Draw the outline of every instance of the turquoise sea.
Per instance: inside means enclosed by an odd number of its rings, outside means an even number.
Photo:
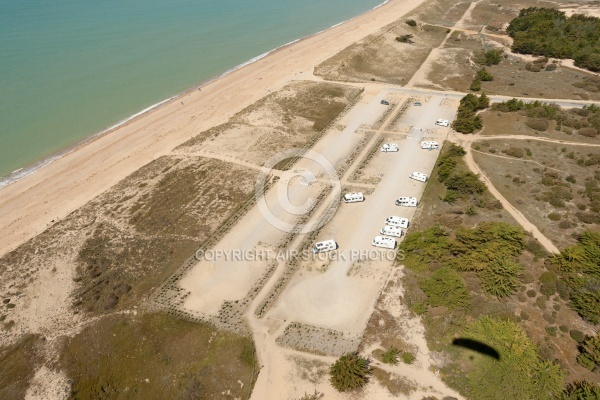
[[[383,0],[104,0],[0,0],[0,178],[0,187],[10,182],[6,177],[11,171],[30,166],[10,176],[11,181],[32,169],[33,164],[83,140],[148,107],[184,90],[225,72],[257,56],[289,42],[317,32],[367,11],[380,4]]]

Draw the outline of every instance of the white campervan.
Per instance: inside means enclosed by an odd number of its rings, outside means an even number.
[[[338,246],[336,242],[333,240],[327,240],[325,241],[319,242],[314,245],[312,251],[314,253],[326,252],[327,251],[336,250]]]
[[[404,218],[396,216],[390,216],[385,219],[385,224],[387,225],[399,227],[407,229],[409,225],[409,220],[406,218]]]
[[[449,121],[445,119],[438,119],[437,121],[436,119],[435,125],[446,127],[449,126]]]
[[[354,193],[349,193],[344,195],[343,197],[343,201],[347,203],[360,202],[364,201],[364,196],[362,192],[352,192]]]
[[[401,228],[396,226],[392,226],[386,225],[379,232],[383,235],[395,237],[401,237],[403,232]]]
[[[398,146],[397,144],[383,144],[381,148],[381,152],[397,152],[399,151]]]
[[[399,206],[416,207],[418,204],[418,200],[414,197],[399,197],[395,202],[396,205]]]
[[[435,141],[422,141],[421,143],[421,147],[422,149],[433,150],[438,150],[439,148],[439,143]]]
[[[416,180],[420,182],[427,182],[428,177],[425,173],[417,172],[413,172],[410,176],[410,178]]]
[[[396,240],[390,237],[378,236],[377,236],[373,239],[372,244],[373,246],[391,249],[395,249],[397,244]]]

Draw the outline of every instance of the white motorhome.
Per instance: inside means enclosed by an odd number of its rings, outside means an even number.
[[[387,144],[383,144],[381,148],[381,152],[397,152],[399,151],[398,146],[397,144],[389,143]]]
[[[449,126],[449,121],[445,119],[438,119],[437,121],[436,119],[435,125],[446,127]]]
[[[338,247],[337,243],[333,240],[328,240],[324,241],[318,242],[313,246],[312,252],[316,254],[317,253],[329,251],[334,250],[336,250]]]
[[[437,150],[441,147],[439,147],[439,143],[435,141],[422,141],[421,143],[421,147],[422,149],[433,150]]]
[[[406,218],[404,218],[396,216],[390,216],[385,219],[385,224],[387,225],[399,227],[407,229],[409,225],[409,220]]]
[[[373,246],[378,247],[391,249],[395,249],[397,245],[397,241],[394,239],[390,237],[381,236],[377,236],[373,239],[372,244]]]
[[[410,176],[410,178],[416,180],[420,182],[427,182],[428,177],[425,173],[417,172],[413,172]]]
[[[403,232],[401,228],[397,226],[393,226],[385,225],[379,232],[383,235],[395,237],[401,237]]]
[[[361,202],[365,200],[364,196],[362,192],[354,192],[352,193],[348,193],[343,196],[343,201],[346,203]]]
[[[415,207],[418,205],[418,201],[416,197],[399,197],[395,202],[396,205],[399,206]]]

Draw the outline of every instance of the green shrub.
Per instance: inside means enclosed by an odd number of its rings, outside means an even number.
[[[586,127],[578,130],[578,133],[583,136],[588,137],[597,137],[598,135],[598,130],[594,128],[590,127]]]
[[[536,346],[527,336],[519,326],[512,322],[493,318],[485,316],[469,325],[463,333],[463,337],[482,342],[496,350],[500,354],[498,359],[486,355],[475,353],[470,353],[471,361],[464,361],[472,364],[467,367],[467,374],[465,378],[467,382],[468,391],[464,396],[473,399],[487,399],[492,400],[501,399],[528,400],[532,399],[545,400],[555,399],[563,391],[563,375],[559,366],[552,362],[544,360],[538,355]]]
[[[405,21],[406,24],[412,27],[416,27],[417,26],[417,22],[413,19],[410,19]]]
[[[600,335],[596,335],[591,337],[586,338],[580,346],[580,352],[581,352],[577,358],[577,362],[581,365],[588,369],[593,371],[600,366]]]
[[[481,80],[476,78],[474,78],[469,88],[469,90],[474,91],[480,91],[481,89]]]
[[[575,341],[578,343],[583,343],[583,342],[586,338],[585,334],[582,332],[578,330],[571,330],[569,333],[570,337]]]
[[[362,387],[368,382],[369,376],[372,372],[369,360],[361,356],[357,353],[347,353],[339,358],[330,368],[330,382],[335,389],[341,392]]]
[[[485,192],[486,188],[485,184],[479,180],[478,176],[470,172],[463,172],[461,173],[456,173],[449,177],[445,182],[447,189],[463,194],[481,194]]]
[[[561,215],[558,213],[553,213],[555,212],[548,214],[548,218],[553,221],[559,221],[561,219]]]
[[[400,351],[394,347],[392,347],[382,354],[381,358],[383,363],[394,365],[398,364],[398,355]]]
[[[476,61],[481,64],[488,66],[496,65],[500,63],[505,52],[501,49],[492,49],[494,50],[489,50],[481,53],[476,57]]]
[[[402,355],[402,359],[405,364],[412,364],[416,359],[415,355],[409,352],[403,352]]]
[[[484,67],[477,72],[475,79],[479,79],[481,81],[492,81],[493,79],[493,75]]]
[[[568,175],[565,179],[566,181],[571,183],[574,184],[576,183],[576,179],[574,175]]]
[[[488,268],[484,269],[479,273],[484,289],[489,293],[500,298],[506,297],[514,293],[519,286],[520,282],[520,277],[524,271],[522,265],[515,261],[505,258],[498,258],[488,263]]]
[[[442,306],[452,309],[463,308],[469,304],[469,297],[467,289],[459,275],[453,270],[447,267],[443,267],[432,273],[431,277],[421,282],[420,287],[426,295],[428,304],[433,307]]]
[[[558,331],[558,330],[556,326],[549,326],[545,328],[546,333],[549,335],[555,337]]]
[[[453,190],[447,190],[445,193],[444,198],[443,196],[442,201],[447,203],[450,204],[454,204],[459,198],[460,197],[458,192]]]
[[[525,123],[525,125],[537,131],[546,131],[548,128],[548,123],[546,120],[538,119],[528,119]]]
[[[512,157],[521,158],[524,156],[524,150],[520,148],[516,147],[509,147],[511,148],[501,151],[504,153]]]
[[[578,381],[580,382],[568,383],[562,395],[561,400],[600,400],[600,387],[598,384],[585,381]]]
[[[531,289],[526,292],[526,293],[528,297],[533,298],[537,296],[537,292],[535,290]]]

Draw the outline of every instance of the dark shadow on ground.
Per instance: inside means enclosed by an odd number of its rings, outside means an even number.
[[[494,348],[476,340],[465,338],[458,338],[453,340],[452,344],[461,347],[469,349],[485,355],[489,356],[498,360],[500,359],[500,355]]]

